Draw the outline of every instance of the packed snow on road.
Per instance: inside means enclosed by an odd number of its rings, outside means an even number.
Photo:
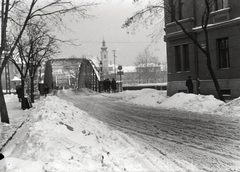
[[[5,157],[0,163],[0,171],[7,172],[52,172],[59,171],[63,172],[96,171],[159,171],[167,172],[178,171],[184,171],[184,169],[174,165],[174,163],[163,159],[141,145],[135,140],[119,130],[114,130],[99,120],[92,117],[84,111],[78,108],[71,103],[54,96],[49,96],[34,103],[34,108],[28,110],[22,111],[16,95],[6,95],[5,98],[7,103],[11,124],[0,123],[0,133],[2,137],[0,143],[1,147],[1,152]],[[102,96],[110,98],[117,98],[117,101],[122,101],[131,104],[136,104],[140,106],[157,108],[162,109],[175,109],[181,111],[190,111],[197,112],[201,114],[207,113],[217,115],[233,117],[239,120],[240,116],[240,99],[236,99],[226,103],[220,101],[211,96],[206,96],[190,94],[178,93],[170,97],[166,97],[166,92],[150,89],[144,89],[139,91],[125,91],[120,93],[110,94],[98,94],[96,93],[92,96]],[[223,162],[218,162],[222,167],[229,166],[231,171],[240,171],[240,157],[236,156],[234,162],[227,164]],[[188,171],[207,171],[203,169],[199,169],[190,162],[185,162],[183,159],[181,164],[187,166]],[[228,147],[240,155],[240,147]],[[68,94],[74,94],[69,90],[63,90]],[[196,151],[196,157],[198,156]]]

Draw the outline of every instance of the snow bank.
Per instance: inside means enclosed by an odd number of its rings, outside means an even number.
[[[221,101],[214,98],[214,96],[210,95],[206,96],[202,95],[189,94],[181,93],[177,93],[167,99],[161,103],[160,107],[164,108],[168,108],[168,109],[172,108],[182,110],[190,111],[195,112],[206,113],[210,113],[215,111],[219,106],[224,104],[225,103]]]
[[[140,91],[139,92],[138,96],[130,100],[129,102],[135,104],[149,106],[158,107],[160,103],[162,103],[166,98],[167,97],[163,95],[163,92],[153,89],[144,89]]]
[[[229,102],[230,103],[225,103],[217,99],[212,95],[201,95],[181,93],[177,93],[170,97],[166,97],[166,91],[161,91],[153,89],[141,89],[143,90],[128,91],[124,91],[119,93],[111,94],[101,94],[111,98],[115,98],[119,101],[123,101],[127,103],[136,104],[138,105],[154,107],[170,109],[175,109],[179,110],[196,112],[201,113],[208,113],[220,115],[235,116],[240,116],[240,98],[235,99]]]
[[[0,171],[11,172],[22,171],[26,172],[65,171],[77,172],[82,171],[150,171],[148,170],[156,171],[157,169],[144,157],[142,149],[133,140],[123,133],[116,131],[112,131],[100,121],[92,118],[85,112],[73,106],[73,104],[69,103],[54,96],[48,96],[33,109],[29,118],[29,120],[24,126],[21,131],[22,135],[15,138],[7,145],[13,145],[15,146],[5,148],[8,152],[6,158],[0,162]]]
[[[225,104],[223,104],[217,108],[214,112],[218,114],[229,116],[240,116],[240,98],[237,98]]]
[[[118,93],[110,94],[103,94],[103,95],[108,97],[115,98],[121,101],[133,104],[137,104],[139,105],[156,107],[159,106],[160,103],[166,99],[166,91],[161,91],[154,89],[144,89],[140,90],[133,90],[135,91],[129,90]]]
[[[19,99],[16,99],[17,95],[15,94],[7,94],[3,96],[5,97],[4,98],[6,103],[10,102],[14,102]]]

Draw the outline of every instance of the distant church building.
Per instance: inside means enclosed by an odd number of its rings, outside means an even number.
[[[144,67],[140,66],[123,66],[123,70],[121,70],[125,73],[121,76],[121,80],[123,83],[123,85],[131,85],[142,84],[161,83],[166,82],[167,72],[166,68],[165,68],[160,63],[158,64],[148,64],[148,65]],[[101,50],[100,55],[101,53],[101,57],[100,59],[99,58],[97,63],[101,63],[98,61],[100,60],[102,62],[102,69],[103,70],[99,69],[102,73],[100,74],[102,79],[110,79],[114,78],[118,81],[120,80],[120,75],[116,75],[116,79],[115,76],[114,65],[115,65],[116,70],[117,68],[117,64],[112,64],[109,60],[108,53],[105,40],[103,38]],[[118,72],[117,69],[116,74]]]
[[[101,52],[102,69],[103,75],[105,76],[109,74],[109,66],[108,53],[107,48],[105,44],[105,40],[103,39],[102,43]]]

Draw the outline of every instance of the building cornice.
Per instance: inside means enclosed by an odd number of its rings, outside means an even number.
[[[240,24],[240,17],[236,18],[226,21],[212,24],[210,24],[208,25],[208,29],[209,31],[212,30],[218,29],[220,28],[233,26],[239,24]],[[187,37],[181,29],[180,31],[172,32],[165,35],[164,38],[165,41],[169,40],[173,40],[181,38]],[[190,32],[188,33],[192,33],[203,32],[203,30],[201,26],[197,26],[199,27],[195,27],[186,31]],[[171,25],[170,26],[173,24],[171,23],[170,23]]]
[[[195,20],[192,16],[191,18],[187,18],[177,21],[183,24],[184,23],[186,23],[190,21],[194,21]],[[166,28],[172,26],[177,25],[177,23],[176,22],[173,22],[165,24],[165,26]]]
[[[182,38],[186,38],[188,36],[182,31],[176,31],[178,32],[173,32],[165,35],[164,37],[164,41],[173,40]],[[190,33],[192,33],[192,30],[186,30]]]
[[[222,22],[212,24],[208,24],[207,28],[209,29],[207,30],[212,30],[221,28],[226,27],[233,26],[237,24],[240,24],[240,17],[239,17],[237,18],[236,18]],[[203,30],[201,26],[199,26],[191,29],[195,32],[202,32]]]

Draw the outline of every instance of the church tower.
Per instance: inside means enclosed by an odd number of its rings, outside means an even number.
[[[103,38],[101,50],[101,54],[102,68],[103,75],[108,75],[109,74],[108,65],[108,53],[107,48],[105,44],[105,40]]]

